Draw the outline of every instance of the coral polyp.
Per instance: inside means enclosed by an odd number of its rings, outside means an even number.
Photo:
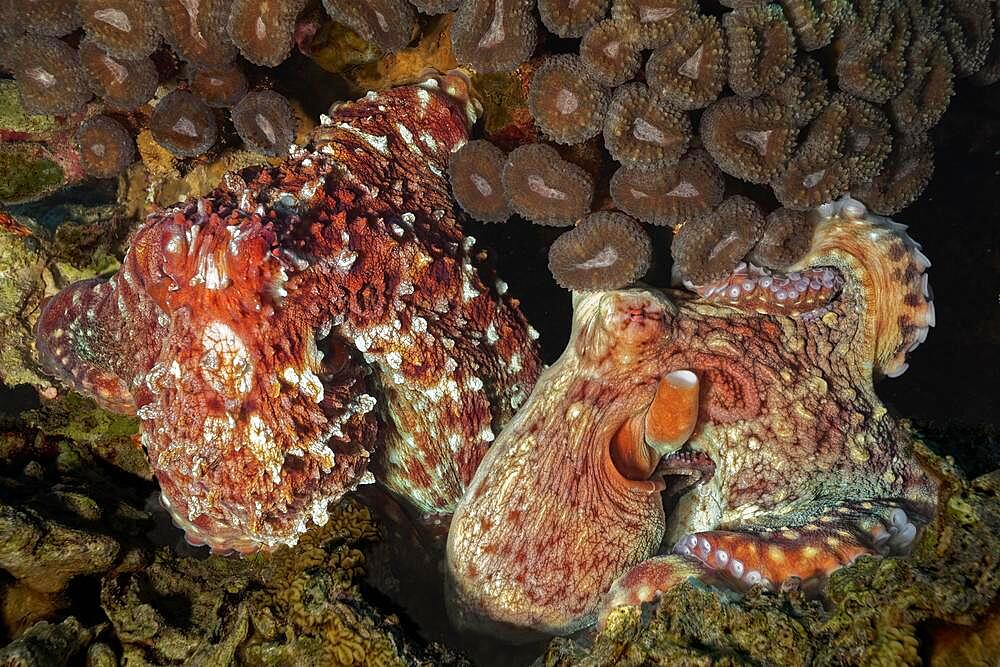
[[[869,101],[881,104],[890,100],[903,89],[907,70],[907,51],[911,38],[911,32],[909,15],[903,3],[887,3],[874,18],[874,23],[870,26],[860,24],[846,31],[844,50],[836,65],[838,84],[842,90]]]
[[[687,221],[675,235],[671,247],[677,270],[684,279],[696,285],[704,285],[718,280],[729,274],[757,243],[765,225],[765,219],[758,205],[748,198],[738,195],[727,198],[712,214],[699,219]]]
[[[79,110],[92,96],[87,86],[85,73],[80,64],[77,52],[59,39],[37,36],[25,36],[13,42],[11,53],[11,68],[16,78],[21,101],[28,112],[66,115]]]
[[[133,109],[149,101],[154,96],[158,83],[158,75],[155,65],[150,58],[132,59],[118,58],[107,53],[91,39],[85,39],[80,45],[78,53],[82,65],[86,71],[92,89],[112,108],[127,110]]]
[[[532,117],[547,137],[559,143],[574,144],[590,138],[599,133],[603,125],[609,97],[606,89],[588,75],[578,56],[570,55],[548,57],[535,73],[530,86],[528,102]]]
[[[250,149],[273,156],[285,153],[293,142],[295,135],[296,124],[293,110],[287,99],[273,91],[257,91],[246,94],[231,110],[231,116],[237,132]]]
[[[918,198],[928,184],[934,171],[933,147],[925,134],[916,133],[897,137],[882,169],[870,182],[859,184],[851,189],[868,204],[872,210],[880,214],[890,215],[898,212]]]
[[[13,0],[7,0],[12,5],[11,13],[16,9],[18,17],[26,32],[36,34],[53,37],[60,37],[68,34],[80,27],[80,18],[76,0],[20,0],[14,8]],[[0,9],[0,18],[8,19],[4,11]],[[9,19],[14,19],[13,14]]]
[[[545,225],[564,226],[572,225],[589,212],[593,193],[593,182],[591,177],[581,168],[561,158],[555,149],[544,144],[527,144],[517,148],[508,155],[502,178],[507,198],[512,209],[520,215],[534,222]]]
[[[626,167],[646,170],[674,165],[686,151],[691,137],[691,124],[685,113],[658,99],[643,83],[633,83],[618,87],[610,103],[603,133],[605,146],[612,157]]]
[[[788,117],[785,107],[773,100],[761,99],[747,99],[731,96],[713,103],[702,116],[700,131],[705,147],[723,171],[735,177],[755,183],[767,183],[787,161],[794,151],[799,131]]]
[[[584,35],[580,45],[580,57],[592,77],[606,86],[617,86],[635,77],[641,66],[638,28],[620,21],[605,20],[591,27]]]
[[[333,19],[347,26],[367,40],[388,51],[398,51],[407,45],[411,40],[415,26],[415,14],[413,8],[404,0],[323,0],[324,7]]]
[[[305,4],[305,0],[283,0],[276,2],[259,2],[255,0],[233,0],[228,18],[227,33],[245,59],[257,65],[276,66],[286,59],[291,50],[295,20]]]
[[[507,156],[503,151],[493,144],[484,140],[474,140],[468,142],[452,154],[449,163],[449,173],[453,196],[457,202],[468,215],[482,222],[505,222],[511,214],[504,188],[502,175]]]
[[[802,259],[808,251],[812,243],[813,232],[818,221],[818,216],[811,212],[799,211],[779,207],[767,216],[760,238],[748,256],[748,260],[755,264],[775,270],[785,270]]]
[[[799,60],[788,75],[769,95],[784,106],[786,115],[794,126],[802,127],[810,123],[828,103],[830,93],[820,65],[816,60],[808,56],[800,56]]]
[[[726,14],[723,19],[728,48],[729,86],[739,95],[746,97],[756,97],[770,91],[785,79],[794,64],[796,51],[795,38],[779,5],[771,4],[739,8]]]
[[[165,36],[168,42],[182,59],[197,67],[219,67],[229,63],[236,57],[236,48],[226,31],[231,4],[231,0],[161,0],[164,17]]]
[[[149,128],[155,140],[170,152],[180,157],[198,157],[214,145],[218,134],[217,122],[211,110],[204,102],[188,91],[175,90],[158,102],[150,119]]]
[[[481,72],[493,72],[513,69],[531,55],[537,43],[537,27],[533,12],[534,0],[465,0],[455,13],[451,35],[454,52],[459,61],[471,64]]]
[[[212,107],[220,107],[225,108],[233,106],[246,95],[248,88],[248,82],[242,70],[237,65],[225,65],[218,67],[197,68],[190,75],[190,90]]]
[[[95,116],[81,125],[76,134],[76,139],[83,167],[87,174],[99,178],[110,178],[120,175],[135,159],[135,148],[129,131],[118,122],[107,116]]]
[[[158,46],[162,37],[163,19],[159,2],[136,3],[130,0],[79,0],[79,9],[82,22],[89,37],[110,54],[122,58],[133,59],[149,56]]]
[[[607,12],[612,0],[538,0],[537,5],[541,21],[550,32],[561,37],[580,37],[591,26],[603,18]]]
[[[646,75],[650,88],[662,99],[681,109],[691,110],[705,107],[717,98],[726,82],[727,64],[727,53],[722,31],[716,18],[709,16],[695,16],[680,30],[675,39],[655,50],[646,64]]]
[[[620,167],[611,178],[610,194],[617,207],[642,221],[657,225],[675,225],[707,215],[722,201],[725,187],[722,173],[708,154],[702,148],[689,151],[675,166],[648,171]]]
[[[570,290],[581,291],[616,289],[629,285],[646,273],[649,267],[651,255],[651,244],[648,236],[640,224],[628,216],[621,213],[603,211],[587,215],[571,230],[561,235],[552,245],[549,252],[549,268],[558,285]]]

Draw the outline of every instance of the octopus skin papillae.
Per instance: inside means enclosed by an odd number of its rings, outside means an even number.
[[[445,173],[450,154],[465,143],[476,112],[464,78],[457,73],[378,93],[336,108],[314,134],[310,149],[298,149],[279,167],[229,175],[211,195],[151,215],[133,235],[120,271],[108,281],[90,280],[71,285],[47,303],[36,329],[40,359],[52,373],[107,408],[140,416],[142,440],[161,488],[161,501],[192,544],[207,544],[216,552],[250,552],[294,543],[310,523],[325,523],[328,504],[363,483],[377,479],[425,514],[451,513],[494,435],[526,398],[539,371],[536,335],[455,219]]]
[[[936,484],[909,453],[912,434],[886,411],[873,390],[875,377],[897,375],[935,321],[925,271],[930,264],[900,226],[847,199],[821,206],[810,252],[785,275],[743,264],[719,283],[666,291],[650,288],[575,293],[571,340],[561,358],[542,372],[534,332],[457,222],[445,174],[449,154],[466,143],[475,112],[464,77],[446,74],[336,107],[304,148],[278,167],[229,174],[211,195],[152,214],[134,233],[120,271],[110,279],[77,282],[50,299],[39,320],[36,340],[40,358],[53,375],[112,410],[140,416],[142,440],[161,488],[161,501],[191,543],[245,553],[294,544],[311,523],[324,524],[327,506],[363,483],[377,481],[425,515],[453,515],[446,545],[450,613],[465,626],[497,632],[569,633],[592,624],[615,605],[643,603],[691,576],[738,590],[795,581],[813,585],[862,554],[903,554],[935,510]]]

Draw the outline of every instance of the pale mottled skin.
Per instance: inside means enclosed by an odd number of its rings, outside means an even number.
[[[191,542],[244,553],[294,543],[310,524],[325,523],[327,504],[374,477],[424,513],[450,513],[495,434],[525,398],[539,370],[535,334],[455,218],[444,172],[451,152],[465,143],[474,111],[464,79],[456,74],[369,95],[360,101],[338,106],[310,144],[277,167],[227,175],[223,185],[209,196],[151,215],[134,234],[120,271],[108,280],[89,280],[69,286],[48,303],[36,329],[39,356],[53,375],[112,409],[142,418],[142,439],[161,488],[161,499]]]
[[[703,298],[689,292],[642,289],[576,294],[572,335],[566,351],[540,378],[531,396],[487,454],[454,517],[447,547],[454,615],[467,624],[503,631],[525,629],[565,634],[594,622],[601,609],[644,601],[691,575],[743,589],[759,579],[774,586],[794,576],[812,584],[862,553],[905,552],[915,528],[934,512],[936,486],[910,455],[911,433],[888,413],[874,392],[873,378],[895,370],[933,322],[933,309],[925,294],[925,259],[891,221],[865,219],[853,203],[819,224],[810,254],[795,268],[832,267],[845,279],[842,290],[826,306],[806,314],[760,302],[753,310]],[[657,474],[633,480],[622,477],[609,453],[609,443],[620,426],[649,407],[661,377],[678,369],[694,371],[700,382],[699,416],[685,450],[706,453],[715,463],[714,477],[682,496],[666,519]]]

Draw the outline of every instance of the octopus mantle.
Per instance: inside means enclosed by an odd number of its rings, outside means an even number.
[[[533,331],[455,218],[445,175],[449,155],[464,143],[475,112],[463,77],[451,75],[379,93],[336,108],[315,134],[311,150],[293,149],[292,158],[277,168],[231,175],[212,195],[153,215],[135,232],[120,271],[109,280],[89,280],[69,286],[48,303],[37,326],[37,348],[44,365],[73,388],[94,397],[107,408],[140,416],[142,439],[162,490],[162,501],[192,543],[245,552],[294,543],[310,522],[324,524],[329,503],[374,476],[424,512],[451,512],[496,433],[526,397],[540,369]]]
[[[453,518],[447,547],[453,614],[464,624],[513,633],[526,628],[562,634],[584,627],[614,606],[644,602],[691,576],[732,587],[821,584],[828,573],[863,554],[903,554],[935,509],[936,484],[910,455],[911,433],[890,415],[874,393],[873,377],[905,371],[905,356],[922,341],[935,318],[924,271],[930,264],[898,224],[867,214],[861,203],[848,199],[821,207],[810,253],[786,276],[742,265],[725,281],[690,292],[643,289],[576,294],[571,340],[558,362],[544,371],[529,398],[486,455]]]

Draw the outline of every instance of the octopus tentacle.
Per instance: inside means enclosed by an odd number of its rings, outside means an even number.
[[[707,583],[744,590],[756,585],[769,589],[788,586],[800,587],[807,592],[815,592],[831,573],[864,555],[886,556],[907,554],[912,547],[926,516],[912,504],[896,499],[842,502],[799,525],[764,528],[760,526],[702,531],[682,535],[668,554],[645,560],[618,577],[601,600],[597,621],[602,624],[611,610],[620,606],[634,606],[653,601],[662,593],[692,577]]]
[[[842,503],[799,525],[770,528],[752,527],[697,532],[684,535],[674,544],[673,553],[695,560],[721,574],[728,583],[737,587],[748,587],[759,584],[768,587],[779,586],[793,579],[808,587],[821,582],[831,573],[862,555],[902,555],[908,552],[925,520],[908,503],[887,499],[874,501],[856,501]]]
[[[844,196],[838,201],[823,205],[808,214],[815,229],[808,252],[785,271],[774,271],[743,261],[728,275],[706,284],[684,283],[708,302],[724,304],[762,314],[783,314],[817,319],[825,316],[832,326],[838,318],[825,307],[836,298],[848,299],[863,315],[858,330],[859,353],[883,375],[894,378],[907,369],[906,356],[925,340],[929,328],[936,325],[935,311],[926,271],[931,265],[918,244],[905,233],[905,226],[869,212],[862,202]]]
[[[817,208],[821,220],[814,234],[812,247],[805,257],[790,267],[792,271],[821,266],[835,267],[845,278],[843,295],[862,316],[858,330],[860,348],[856,353],[883,375],[895,378],[907,369],[906,356],[925,340],[929,328],[936,325],[936,315],[926,271],[932,265],[918,244],[905,233],[906,227],[887,218],[872,214],[862,203],[848,196]]]

